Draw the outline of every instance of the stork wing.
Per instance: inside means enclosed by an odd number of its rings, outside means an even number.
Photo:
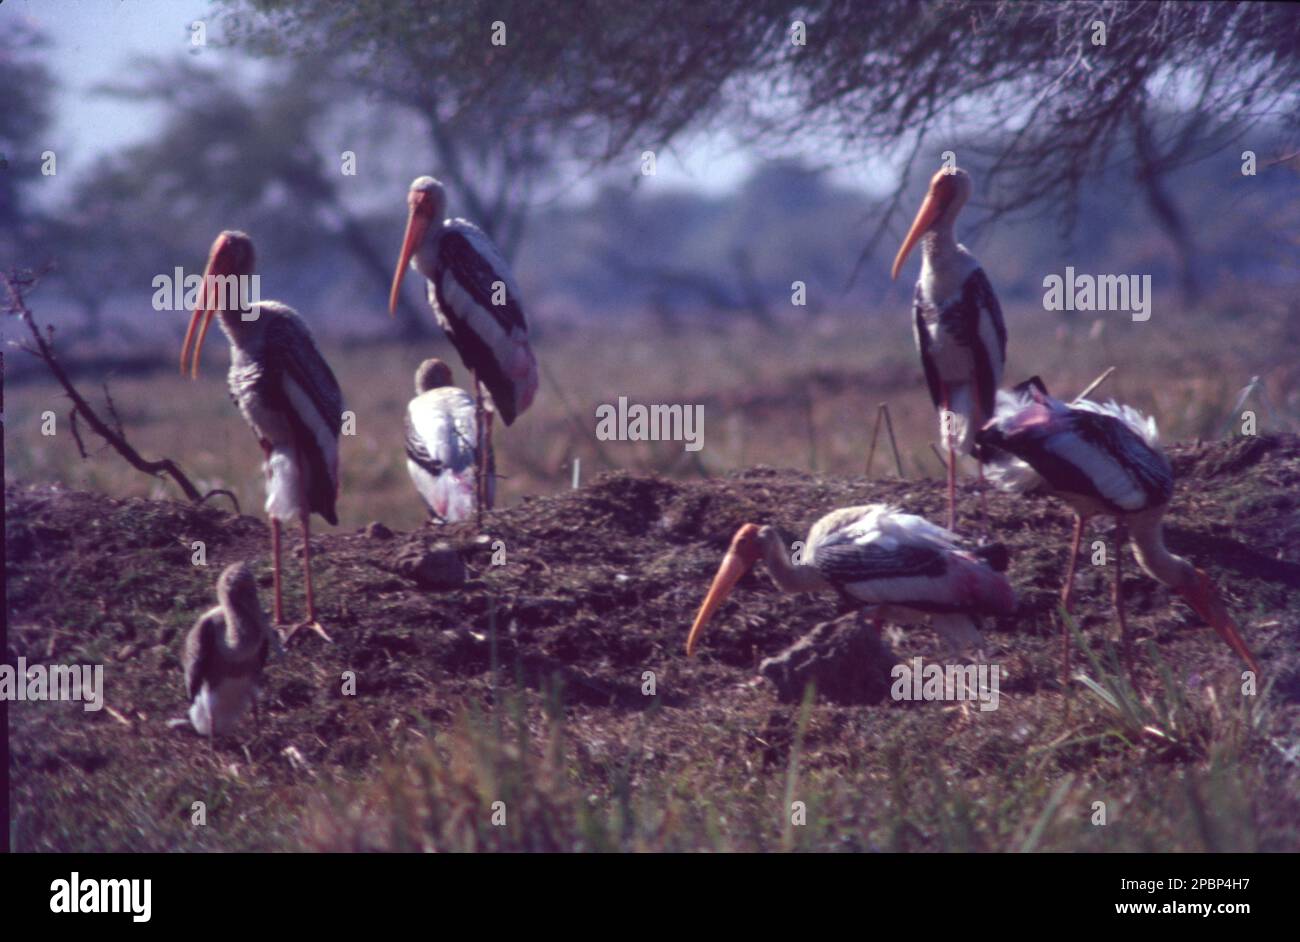
[[[931,396],[933,406],[937,409],[942,405],[942,393],[938,370],[931,351],[931,337],[923,312],[923,301],[920,283],[918,282],[915,294],[913,309],[914,315],[914,337],[921,360],[927,385]]]
[[[187,694],[191,702],[198,693],[204,682],[213,680],[215,676],[215,660],[213,655],[219,635],[224,629],[224,616],[219,609],[214,609],[201,616],[187,635],[182,660],[185,671]]]
[[[442,472],[442,464],[433,457],[419,433],[412,419],[410,407],[404,416],[405,440],[405,450],[409,459],[429,473],[436,476]]]
[[[982,268],[976,268],[965,281],[960,302],[963,325],[962,333],[974,355],[979,400],[978,404],[982,413],[978,424],[988,420],[994,413],[996,391],[1000,383],[1005,363],[1007,336],[1004,320],[997,297]]]
[[[476,439],[475,407],[473,399],[462,390],[455,388],[439,388],[422,393],[409,403],[405,418],[407,455],[415,463],[435,475],[448,468],[454,471],[463,471],[474,466]]]
[[[985,442],[1012,454],[1029,465],[1054,491],[1094,498],[1115,513],[1132,512],[1166,503],[1172,495],[1174,476],[1166,458],[1120,420],[1112,416],[1077,408],[1069,408],[1033,389],[1033,399],[1016,412],[988,428],[980,435]]]
[[[1069,413],[1073,436],[1061,442],[1060,451],[1078,465],[1099,497],[1117,509],[1132,511],[1168,503],[1173,493],[1173,474],[1167,458],[1119,419],[1108,415],[1072,408]]]
[[[271,386],[265,390],[283,409],[293,426],[297,441],[308,468],[308,495],[310,507],[332,524],[337,524],[335,506],[338,490],[338,439],[342,425],[343,399],[337,380],[301,320],[286,308],[281,308],[282,315],[270,319],[265,330],[265,350],[266,368],[261,381]]]
[[[531,403],[538,386],[538,368],[528,343],[527,326],[517,286],[507,265],[483,231],[462,219],[447,221],[439,243],[439,274],[431,286],[441,323],[468,369],[486,386],[503,421],[508,425]]]
[[[463,291],[489,316],[498,324],[501,331],[508,334],[516,330],[527,331],[527,325],[519,299],[519,293],[509,267],[485,233],[468,223],[458,220],[447,227],[439,243],[439,256],[443,265]],[[504,298],[500,297],[499,288],[504,288]]]

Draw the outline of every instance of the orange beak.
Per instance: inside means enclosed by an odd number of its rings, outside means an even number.
[[[736,534],[716,574],[691,628],[686,645],[687,657],[692,656],[707,623],[726,599],[739,580],[751,569],[758,557],[755,538],[757,527],[752,524],[745,524]]]
[[[198,376],[201,349],[216,308],[209,297],[208,288],[213,276],[225,276],[233,273],[228,240],[224,233],[217,237],[211,248],[208,261],[185,337],[180,358],[180,375],[186,374],[187,359],[193,358],[190,365],[191,379]]]
[[[401,251],[394,275],[390,293],[389,307],[390,315],[394,315],[399,295],[400,287],[416,247],[420,245],[431,223],[431,215],[428,203],[429,197],[424,193],[413,191],[408,196],[409,212]]]
[[[942,214],[946,206],[946,202],[938,196],[933,186],[923,202],[895,258],[890,278],[896,280],[904,262],[916,243],[933,225]]]
[[[1218,591],[1204,571],[1197,568],[1194,582],[1179,591],[1193,608],[1243,660],[1258,677],[1262,674],[1257,662],[1239,632]]]

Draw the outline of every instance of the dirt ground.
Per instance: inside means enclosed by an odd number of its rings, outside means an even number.
[[[937,482],[835,478],[761,467],[694,483],[610,472],[583,487],[488,514],[482,536],[472,523],[394,533],[381,526],[312,535],[318,606],[334,645],[304,634],[268,667],[260,730],[249,722],[214,748],[164,724],[185,711],[180,655],[186,630],[213,601],[216,575],[233,560],[255,563],[264,608],[270,609],[269,535],[262,519],[228,513],[217,498],[203,507],[18,484],[7,487],[8,662],[104,664],[107,709],[91,713],[72,703],[11,703],[12,844],[17,850],[386,848],[633,849],[1300,849],[1300,438],[1266,437],[1170,448],[1179,483],[1167,522],[1168,543],[1219,582],[1265,672],[1260,694],[1241,704],[1239,660],[1194,614],[1126,559],[1125,595],[1139,650],[1138,684],[1163,722],[1145,733],[1078,684],[1065,708],[1055,610],[1072,518],[1058,501],[988,494],[983,518],[971,484],[961,498],[966,530],[1005,542],[1021,610],[986,627],[987,655],[1005,671],[1000,709],[964,719],[938,703],[782,704],[755,666],[838,612],[836,599],[778,594],[761,568],[744,579],[690,660],[683,654],[687,629],[732,533],[743,522],[774,522],[798,534],[831,508],[883,500],[941,522],[944,490]],[[468,717],[499,715],[509,705],[524,753],[547,740],[535,779],[517,785],[544,795],[500,835],[429,812],[403,818],[392,783],[427,750],[454,757]],[[1080,627],[1096,652],[1113,630],[1109,572],[1083,565],[1077,585]],[[402,563],[442,540],[466,561],[468,580],[456,590],[422,589]],[[897,658],[937,657],[941,645],[928,626],[907,626],[886,635]],[[463,771],[464,800],[438,785],[441,805],[460,803],[468,819],[491,806],[491,786]],[[286,608],[295,618],[303,603],[297,539],[288,539]],[[787,826],[784,809],[806,792],[814,820],[806,832]],[[1100,829],[1088,817],[1099,794],[1116,819]],[[205,543],[206,566],[192,565],[193,541]],[[205,801],[210,820],[195,827],[194,801]],[[1187,701],[1170,708],[1171,689]]]

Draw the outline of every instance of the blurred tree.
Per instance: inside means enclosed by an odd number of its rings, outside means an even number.
[[[867,5],[851,0],[719,0],[687,5],[674,0],[579,0],[540,7],[530,0],[368,0],[342,5],[326,0],[225,0],[235,11],[254,13],[245,30],[267,49],[352,56],[362,71],[424,111],[438,151],[440,171],[464,193],[468,209],[492,225],[499,225],[474,177],[481,167],[455,150],[463,140],[493,140],[496,149],[538,146],[534,131],[571,126],[602,134],[602,158],[623,153],[628,145],[659,147],[686,129],[721,119],[756,136],[824,135],[865,152],[903,148],[911,171],[920,150],[959,132],[998,142],[980,198],[994,215],[1044,205],[1071,223],[1084,180],[1115,169],[1112,154],[1131,154],[1127,169],[1183,260],[1185,289],[1194,292],[1194,242],[1167,182],[1169,173],[1239,139],[1262,117],[1281,118],[1292,131],[1300,126],[1300,6],[1284,4],[1148,3],[1095,0],[1062,3],[883,0]],[[907,175],[868,249],[885,231],[904,202]],[[1205,135],[1207,114],[1230,134]],[[919,163],[927,175],[939,156],[929,152]],[[505,28],[505,45],[493,44],[495,23]]]
[[[29,267],[37,264],[47,220],[30,198],[31,189],[42,179],[42,153],[50,147],[46,134],[51,120],[51,98],[56,82],[41,57],[49,40],[35,27],[23,18],[11,19],[0,35],[0,87],[3,91],[3,105],[0,109],[0,268]]]
[[[116,289],[142,289],[158,273],[170,274],[176,265],[201,263],[203,253],[220,228],[247,228],[279,267],[295,262],[322,270],[322,241],[332,242],[373,281],[374,295],[384,297],[392,274],[387,255],[376,250],[364,225],[340,200],[339,173],[329,166],[313,135],[332,103],[324,86],[300,68],[281,69],[249,90],[240,88],[226,73],[183,59],[141,61],[129,82],[105,87],[103,93],[162,104],[166,109],[163,129],[147,141],[105,159],[82,180],[72,201],[78,210],[59,228],[69,255],[64,268],[64,290],[81,302],[91,319],[98,303]],[[411,337],[430,332],[429,318],[406,301],[399,308],[403,332]],[[382,304],[374,305],[375,316],[386,316]]]

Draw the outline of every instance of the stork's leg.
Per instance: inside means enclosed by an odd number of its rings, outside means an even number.
[[[1067,614],[1070,608],[1072,588],[1083,532],[1086,525],[1086,516],[1076,513],[1074,533],[1065,582],[1062,592],[1061,603],[1064,610]],[[1068,622],[1062,618],[1062,636],[1063,664],[1062,683],[1068,687],[1071,655],[1070,630]]]
[[[278,627],[284,623],[283,614],[281,578],[281,538],[280,523],[277,518],[271,517],[272,544],[274,611],[274,622]]]
[[[475,483],[476,525],[481,528],[486,495],[485,479],[486,459],[484,447],[484,435],[486,422],[483,387],[475,370],[473,374],[476,399],[476,409],[475,414],[476,424],[475,461],[476,468]]]
[[[492,443],[495,412],[485,410],[486,416],[486,424],[485,441],[483,451],[483,485],[484,505],[485,509],[491,509],[493,504],[492,495],[492,490],[494,470],[492,466]]]
[[[333,641],[318,621],[315,614],[313,588],[310,559],[310,512],[301,514],[301,522],[303,545],[303,557],[306,603],[307,612],[304,620],[293,627],[284,639],[286,645],[300,629],[307,628],[318,634],[328,643]]]
[[[956,467],[955,448],[951,426],[952,422],[951,415],[949,390],[947,384],[941,384],[942,407],[941,418],[941,432],[945,440],[948,457],[948,499],[949,503],[948,524],[948,529],[955,532],[956,515],[955,510],[956,480]]]
[[[1123,521],[1117,521],[1115,531],[1114,576],[1113,598],[1120,629],[1122,655],[1125,666],[1131,675],[1133,668],[1129,635],[1124,606],[1122,583],[1122,564],[1123,548],[1127,538],[1127,530]]]

